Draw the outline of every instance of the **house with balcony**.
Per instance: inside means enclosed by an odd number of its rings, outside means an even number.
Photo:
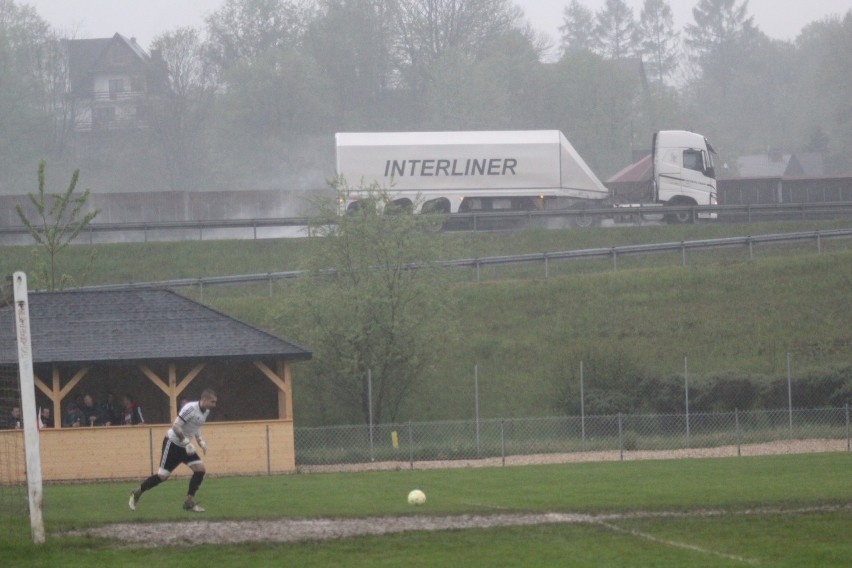
[[[69,97],[73,110],[73,129],[78,132],[89,132],[109,130],[125,130],[146,128],[150,125],[151,104],[160,89],[163,65],[160,58],[149,55],[135,40],[116,33],[112,38],[103,38],[66,40],[69,82]]]

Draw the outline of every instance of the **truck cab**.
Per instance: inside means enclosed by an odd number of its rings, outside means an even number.
[[[703,205],[717,205],[716,173],[712,156],[715,151],[710,143],[703,135],[687,131],[668,130],[655,133],[652,148],[653,172],[652,185],[655,202],[665,205],[678,206]],[[693,211],[685,210],[670,214],[669,221],[682,223],[695,221]],[[700,219],[715,219],[718,214],[705,212],[697,214]]]

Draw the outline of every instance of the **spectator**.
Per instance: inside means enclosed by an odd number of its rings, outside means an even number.
[[[131,395],[127,394],[123,396],[123,405],[122,418],[120,423],[126,425],[135,425],[144,423],[144,419],[142,413],[141,408],[134,400]]]
[[[112,392],[108,392],[106,400],[102,406],[102,409],[104,417],[104,421],[110,424],[115,424],[117,425],[122,423],[122,409]]]
[[[39,429],[48,428],[52,428],[54,425],[51,411],[51,407],[40,407],[39,410]]]
[[[68,404],[64,418],[62,423],[63,427],[79,427],[84,423],[85,419],[82,412],[74,402]]]
[[[16,429],[20,430],[23,426],[23,422],[21,408],[18,406],[13,406],[10,411],[10,412],[4,419],[2,426],[2,428],[7,429]]]
[[[88,393],[83,396],[83,404],[81,411],[84,417],[84,424],[90,426],[95,426],[110,425],[109,420],[105,416],[101,408],[96,403],[93,397]]]

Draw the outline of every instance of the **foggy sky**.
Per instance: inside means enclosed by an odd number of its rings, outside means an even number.
[[[18,4],[28,4],[35,7],[41,17],[68,37],[83,38],[110,37],[117,32],[128,37],[135,37],[143,47],[148,48],[154,37],[163,32],[184,26],[202,27],[206,15],[215,10],[222,4],[221,0],[18,0]],[[803,26],[832,14],[842,14],[850,9],[850,0],[749,0],[749,13],[762,31],[771,37],[779,39],[794,39]],[[534,28],[548,35],[557,44],[563,9],[571,0],[514,0],[523,9]],[[699,0],[670,0],[676,27],[680,28],[693,21],[691,10]],[[605,0],[581,0],[582,4],[596,12],[604,5]],[[644,0],[626,0],[637,19]]]

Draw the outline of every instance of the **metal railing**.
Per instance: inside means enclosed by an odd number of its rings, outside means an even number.
[[[536,253],[450,260],[435,263],[442,267],[475,268],[477,281],[480,276],[479,271],[483,266],[504,265],[535,262],[543,264],[545,277],[549,276],[549,263],[556,261],[570,261],[592,259],[611,259],[613,268],[617,270],[619,257],[680,251],[682,264],[686,265],[688,251],[733,247],[749,247],[749,258],[753,259],[755,245],[766,244],[811,242],[816,244],[817,253],[821,253],[823,240],[852,238],[852,228],[817,231],[775,234],[635,245],[628,245],[579,250]],[[266,282],[271,286],[273,282],[305,276],[310,271],[297,270],[288,271],[222,276],[187,278],[135,283],[96,285],[80,287],[87,290],[109,290],[156,287],[165,288],[176,288],[197,287],[203,292],[204,287],[214,286]],[[425,265],[411,264],[408,269],[423,269]]]
[[[580,218],[589,218],[599,221],[606,218],[623,217],[651,220],[678,213],[688,212],[696,219],[699,214],[717,213],[720,220],[751,222],[764,219],[802,219],[844,216],[852,215],[852,202],[821,202],[817,203],[796,203],[699,206],[668,206],[648,205],[626,208],[593,208],[582,210],[550,210],[519,212],[497,212],[455,213],[448,217],[457,228],[473,230],[489,230],[507,223],[534,226],[560,220],[570,224]],[[143,242],[153,233],[187,231],[197,235],[199,241],[212,231],[251,229],[251,239],[258,239],[258,228],[303,228],[304,236],[308,235],[308,227],[312,219],[308,217],[291,218],[216,219],[184,221],[150,221],[107,223],[93,223],[87,226],[85,233],[90,243],[94,242],[93,235],[100,233],[142,233]],[[0,235],[28,237],[29,233],[26,227],[19,225],[0,227]]]

